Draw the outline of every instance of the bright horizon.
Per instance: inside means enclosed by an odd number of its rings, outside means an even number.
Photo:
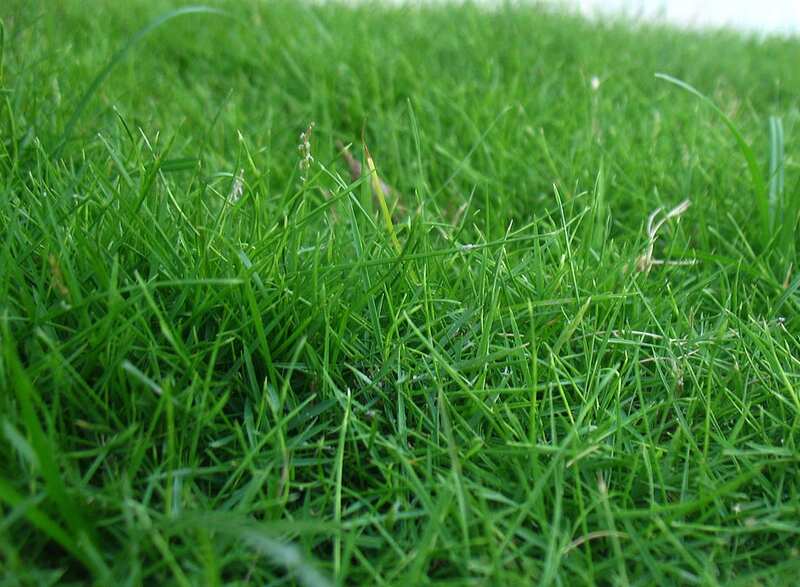
[[[633,16],[666,21],[685,26],[696,27],[710,26],[715,27],[724,26],[749,31],[781,33],[800,33],[800,0],[764,0],[757,2],[750,0],[704,0],[700,3],[696,0],[566,0],[566,4],[575,7],[584,14],[593,15],[599,13],[615,14],[621,12]],[[558,2],[563,0],[549,0]]]
[[[537,3],[560,4],[589,16],[623,14],[636,18],[670,23],[688,28],[717,27],[727,27],[749,32],[785,34],[800,34],[800,0],[701,0],[607,0],[474,0],[480,4],[489,5],[499,5],[509,1],[514,4]],[[417,5],[461,0],[382,0],[387,3]],[[371,0],[348,0],[357,3]]]

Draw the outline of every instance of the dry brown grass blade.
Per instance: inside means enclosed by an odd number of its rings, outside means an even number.
[[[678,205],[666,213],[658,220],[663,211],[663,207],[659,207],[650,214],[647,224],[648,244],[645,253],[638,258],[636,262],[636,270],[643,273],[648,274],[654,265],[695,265],[696,259],[680,260],[663,260],[654,258],[654,249],[655,243],[658,237],[658,233],[661,228],[668,220],[679,217],[687,211],[691,204],[690,200],[686,199]]]
[[[362,171],[361,164],[358,160],[353,157],[348,148],[342,141],[337,139],[335,142],[336,147],[343,159],[349,171],[351,179],[354,182],[358,180],[361,176]]]
[[[62,298],[69,299],[69,290],[66,285],[61,268],[60,264],[56,256],[51,253],[48,257],[51,273],[51,277],[52,285]]]
[[[349,150],[349,146],[337,139],[335,144],[350,174],[351,181],[355,182],[362,177],[362,163],[352,155]],[[380,178],[378,178],[379,185],[384,195],[392,200],[391,208],[394,217],[396,213],[404,213],[405,209],[400,202],[399,192]],[[373,196],[378,201],[379,196],[371,180],[370,185]],[[395,217],[395,220],[399,219]]]
[[[377,176],[377,185],[375,176],[369,181],[370,189],[376,204],[380,209],[382,197],[385,204],[385,199],[388,195],[391,200],[391,205],[390,212],[393,219],[398,220],[395,212],[404,210],[399,203],[398,192]],[[362,176],[362,172],[363,168],[361,163],[358,159],[354,157],[350,151],[350,144],[345,145],[340,139],[335,139],[335,146],[343,160],[348,170],[351,182],[357,182]],[[381,195],[376,189],[376,184],[382,191]]]

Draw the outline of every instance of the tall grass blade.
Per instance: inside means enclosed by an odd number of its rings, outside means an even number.
[[[784,186],[784,136],[782,122],[779,117],[771,116],[769,120],[770,128],[770,159],[769,182],[769,196],[770,216],[771,226],[775,227],[775,224],[778,218],[778,212],[783,208]]]
[[[380,206],[382,215],[387,231],[389,234],[394,248],[398,255],[402,254],[402,247],[397,237],[394,227],[392,217],[387,204],[386,197],[381,180],[378,174],[376,167],[366,144],[364,146],[367,166],[370,174],[370,179],[372,187]]]
[[[71,135],[77,122],[93,96],[105,80],[119,63],[124,60],[128,53],[141,39],[171,20],[181,16],[204,13],[227,15],[228,13],[219,9],[202,5],[187,6],[172,10],[159,16],[134,34],[118,52],[114,54],[106,66],[98,74],[89,85],[79,100],[73,112],[65,126],[58,146],[54,152],[58,156]]]
[[[783,124],[781,117],[771,116],[769,121],[770,125],[770,165],[769,188],[770,218],[773,233],[777,232],[779,236],[778,241],[781,257],[793,260],[796,246],[796,230],[798,219],[798,197],[791,199],[785,190],[785,144]]]
[[[733,136],[739,149],[746,161],[751,178],[752,187],[754,191],[763,238],[768,242],[771,231],[769,198],[766,180],[752,148],[732,121],[711,99],[700,92],[690,84],[666,74],[656,73],[655,77],[675,85],[683,89],[698,98],[712,109],[721,119]]]
[[[78,506],[68,493],[55,457],[57,451],[41,424],[35,408],[37,394],[18,356],[9,332],[5,330],[3,334],[4,344],[3,353],[11,384],[15,392],[22,418],[30,437],[30,443],[35,453],[48,495],[72,533],[73,547],[68,549],[74,552],[79,548],[82,554],[79,560],[99,575],[107,575],[107,569],[97,554],[95,537],[92,528],[87,522]],[[42,528],[52,537],[62,543],[63,535],[52,529],[56,527],[52,524],[41,525],[41,519],[32,519],[33,523]],[[12,498],[14,494],[6,488],[5,494],[6,500]]]
[[[25,497],[17,492],[8,482],[0,477],[0,502],[4,502],[11,507],[20,509],[31,524],[79,560],[88,568],[92,568],[92,562],[78,546],[74,537],[62,528],[33,503],[26,503]]]
[[[5,43],[5,27],[3,19],[0,18],[0,90],[2,90],[2,86],[4,78],[4,65]]]

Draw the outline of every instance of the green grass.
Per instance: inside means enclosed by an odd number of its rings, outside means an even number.
[[[800,571],[800,287],[798,263],[800,196],[800,42],[584,21],[531,8],[307,6],[294,2],[218,2],[209,10],[181,10],[171,1],[5,0],[0,8],[3,24],[0,93],[0,571],[3,585],[61,584],[544,585],[792,585]],[[335,142],[343,141],[370,174],[353,181]],[[313,121],[308,148],[297,143]]]

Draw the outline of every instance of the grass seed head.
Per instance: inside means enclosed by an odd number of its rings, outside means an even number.
[[[234,178],[228,198],[228,202],[233,205],[235,204],[240,200],[243,193],[244,183],[244,170],[240,169]]]
[[[305,130],[300,134],[298,148],[301,158],[299,164],[301,172],[304,183],[307,179],[308,172],[314,160],[311,147],[311,137],[315,123],[312,121]]]

